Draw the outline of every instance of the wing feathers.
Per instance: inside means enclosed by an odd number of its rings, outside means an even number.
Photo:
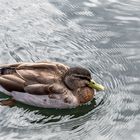
[[[38,95],[46,95],[50,93],[48,92],[46,92],[45,87],[46,89],[46,85],[42,84],[32,84],[34,85],[29,85],[24,88],[25,91],[31,94]]]
[[[25,81],[24,80],[20,78],[15,75],[2,75],[1,77],[9,80],[17,83],[23,85],[25,84]]]
[[[34,85],[29,85],[24,88],[25,91],[31,94],[40,95],[45,95],[56,94],[60,94],[64,92],[63,87],[57,84],[53,84],[49,85],[48,83],[48,85],[42,84],[32,84]]]
[[[19,83],[9,79],[3,78],[5,77],[0,77],[0,85],[4,87],[5,89],[9,91],[14,91],[12,90],[17,91],[24,91],[23,86],[23,84]]]
[[[31,93],[29,94],[41,95],[54,94],[52,93],[58,94],[63,92],[63,88],[65,88],[61,84],[61,79],[63,74],[67,71],[69,67],[64,65],[60,63],[54,62],[46,62],[28,63],[24,63],[20,62],[22,63],[12,64],[0,65],[1,68],[13,68],[16,70],[12,73],[5,73],[0,75],[0,85],[4,87],[6,90],[11,91],[19,91],[23,92],[25,91]]]

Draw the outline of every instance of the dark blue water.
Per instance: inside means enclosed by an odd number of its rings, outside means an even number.
[[[140,13],[140,1],[138,0],[85,0],[41,0],[0,0],[0,63],[13,63],[23,61],[51,60],[60,62],[72,66],[79,65],[88,68],[91,72],[94,79],[102,84],[106,87],[106,91],[98,93],[96,96],[96,108],[94,108],[95,102],[77,109],[67,110],[58,110],[44,109],[27,106],[19,103],[15,106],[11,108],[10,107],[0,106],[0,140],[15,140],[19,139],[26,140],[80,140],[140,140]],[[0,98],[8,98],[1,93]]]

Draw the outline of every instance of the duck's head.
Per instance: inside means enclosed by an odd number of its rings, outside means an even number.
[[[96,89],[96,91],[99,91],[104,90],[104,87],[101,85],[92,80],[91,74],[90,74],[89,70],[86,69],[81,67],[75,67],[71,68],[66,72],[64,77],[63,80],[66,86],[75,93],[79,95],[78,96],[82,97],[85,100],[87,100],[85,98],[87,98],[88,101],[89,100],[91,99],[88,99],[89,98],[93,98],[90,96],[93,96]],[[86,101],[82,101],[85,102],[86,102]]]

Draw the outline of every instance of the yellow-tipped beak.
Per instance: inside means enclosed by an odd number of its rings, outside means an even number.
[[[101,85],[92,80],[89,82],[89,87],[93,88],[91,89],[96,89],[96,91],[101,91],[105,89],[104,86]]]

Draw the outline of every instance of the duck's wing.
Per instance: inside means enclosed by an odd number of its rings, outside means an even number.
[[[50,62],[43,63],[39,62],[41,63],[24,63],[20,65],[16,68],[16,71],[20,77],[24,79],[29,82],[45,84],[51,84],[55,82],[63,76],[69,68],[69,67],[64,65],[60,63],[56,63]]]
[[[58,84],[54,83],[55,84],[37,84],[29,85],[24,88],[24,90],[28,93],[36,95],[45,95],[58,94],[62,94],[66,91],[64,87]]]
[[[27,63],[23,62],[12,64],[0,64],[0,69],[3,68],[8,68],[23,69],[36,69],[34,68],[38,69],[42,69],[40,68],[45,69],[47,69],[51,71],[54,71],[59,72],[57,71],[64,73],[62,72],[66,72],[69,68],[68,66],[61,63],[55,62],[44,61],[42,62],[38,62],[34,63],[28,62]]]
[[[63,71],[60,71],[59,68],[60,68],[59,66],[63,66],[60,64],[58,67],[56,64],[46,63],[19,63],[21,64],[7,65],[6,66],[5,65],[3,74],[0,74],[0,85],[6,89],[6,90],[11,91],[29,92],[30,94],[41,95],[53,93],[63,93],[61,92],[63,88],[64,87],[59,87],[59,84],[54,84],[57,79],[59,78],[59,74],[61,75],[63,72],[67,70],[67,67],[63,67]],[[8,68],[8,70],[5,69]],[[11,72],[10,70],[11,67]],[[9,71],[9,75],[8,73]]]
[[[0,75],[0,85],[8,91],[18,91],[23,92],[24,90],[25,80],[24,80],[21,78],[15,75],[11,74],[8,74],[4,75]]]
[[[62,74],[66,72],[69,68],[68,66],[61,63],[55,62],[51,62],[45,61],[47,62],[43,62],[29,63],[22,63],[19,65],[17,67],[18,70],[23,69],[41,69],[48,70],[48,72],[53,72]]]
[[[8,91],[12,92],[13,91],[25,92],[36,95],[42,95],[55,94],[59,94],[63,93],[64,87],[56,83],[44,84],[43,84],[36,82],[33,81],[32,83],[31,79],[34,77],[31,78],[29,75],[30,79],[25,79],[24,81],[24,79],[19,77],[15,75],[3,75],[1,76],[0,77],[0,85],[5,89]]]

